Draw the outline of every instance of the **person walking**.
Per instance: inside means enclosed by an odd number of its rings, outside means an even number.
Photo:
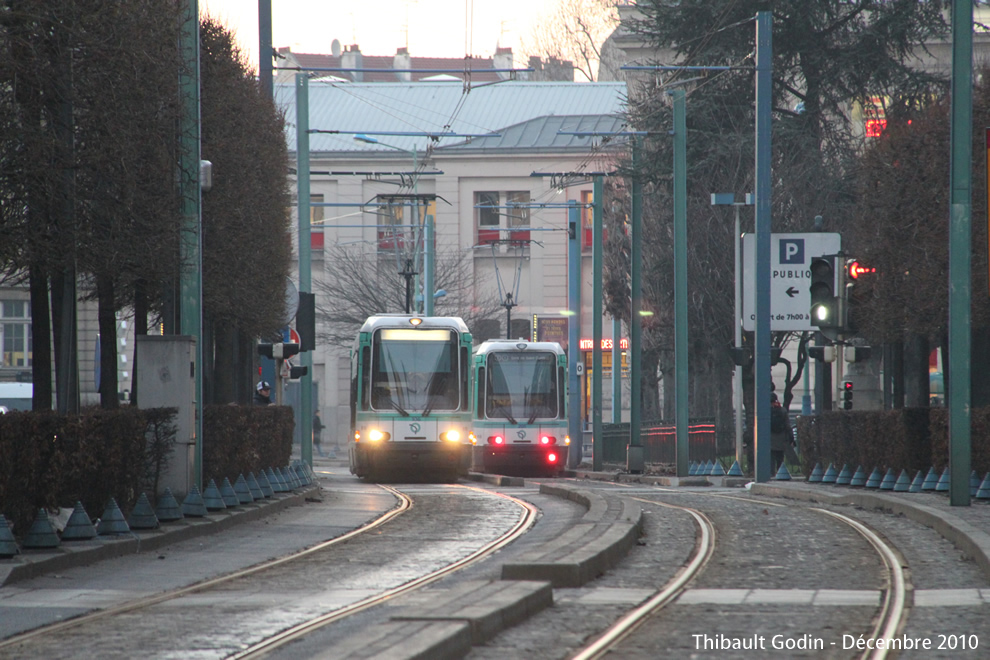
[[[263,406],[272,404],[270,396],[270,384],[266,381],[261,380],[256,384],[256,391],[253,398],[253,405]]]
[[[319,411],[317,410],[314,415],[312,424],[313,440],[313,444],[320,456],[324,456],[321,445],[321,435],[324,426],[321,419]]]

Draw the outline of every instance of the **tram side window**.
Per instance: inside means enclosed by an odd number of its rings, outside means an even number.
[[[361,371],[362,401],[362,410],[370,410],[371,376],[370,347],[364,346],[361,350],[361,358],[360,363]]]
[[[563,418],[565,415],[566,387],[562,386],[558,388],[558,418]],[[566,375],[564,367],[558,367],[558,382],[562,384],[567,382],[565,378]]]
[[[460,363],[459,365],[461,378],[459,403],[458,410],[470,410],[469,394],[470,368],[470,354],[467,348],[462,346],[460,350]]]
[[[476,412],[475,416],[479,419],[484,419],[485,415],[484,406],[486,395],[486,369],[483,367],[479,367],[477,372],[476,387],[477,385],[476,400]]]

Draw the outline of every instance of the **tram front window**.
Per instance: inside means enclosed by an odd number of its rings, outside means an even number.
[[[374,336],[372,363],[372,408],[376,410],[396,410],[402,413],[457,410],[460,399],[457,354],[457,333],[447,330],[380,329]]]
[[[557,416],[557,391],[555,357],[552,353],[521,352],[517,353],[492,353],[488,359],[488,382],[486,390],[485,413],[488,418],[504,418],[513,423],[532,422],[538,418],[552,418]]]

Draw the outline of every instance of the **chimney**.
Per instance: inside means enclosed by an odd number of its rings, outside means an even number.
[[[357,44],[348,46],[341,55],[341,68],[346,69],[358,69],[363,68],[363,56]],[[345,76],[349,75],[354,82],[363,82],[363,72],[352,71],[343,73]]]
[[[407,47],[398,48],[393,60],[393,69],[412,69],[412,62]],[[412,74],[409,70],[405,72],[395,72],[396,79],[402,82],[410,82],[412,79]]]
[[[511,47],[496,47],[496,51],[493,60],[493,68],[498,69],[509,69],[513,68],[513,56]],[[501,72],[497,74],[500,79],[505,80],[510,78],[509,72]]]

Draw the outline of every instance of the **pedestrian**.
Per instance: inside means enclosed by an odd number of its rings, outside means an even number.
[[[321,419],[318,409],[314,414],[312,425],[313,439],[313,443],[318,453],[321,457],[324,456],[321,445],[321,434],[324,426]]]
[[[261,406],[266,405],[271,405],[272,403],[270,396],[270,384],[266,381],[262,380],[257,383],[256,387],[256,391],[253,398],[253,404]]]
[[[794,448],[794,440],[788,413],[780,403],[776,394],[772,392],[771,397],[770,426],[771,464],[772,474],[776,474],[784,461],[785,457],[793,463],[797,462],[798,458]]]

